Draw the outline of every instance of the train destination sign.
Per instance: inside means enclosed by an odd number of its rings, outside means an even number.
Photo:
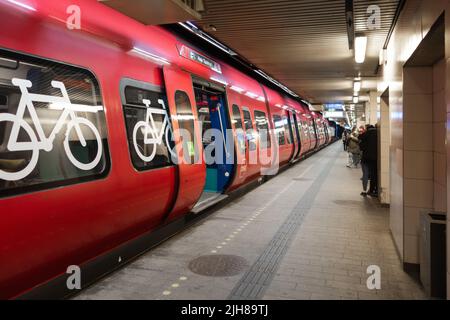
[[[179,51],[181,56],[194,61],[203,65],[218,73],[222,74],[222,72],[220,64],[213,60],[195,51],[194,50],[183,45]]]

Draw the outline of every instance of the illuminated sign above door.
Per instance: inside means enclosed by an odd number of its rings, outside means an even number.
[[[222,74],[222,72],[220,64],[213,60],[203,55],[188,47],[184,45],[182,45],[179,49],[179,54],[183,57],[201,64],[218,73]]]

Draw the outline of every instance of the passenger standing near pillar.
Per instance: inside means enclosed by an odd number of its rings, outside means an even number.
[[[349,153],[351,156],[352,161],[347,166],[347,167],[352,168],[357,168],[358,164],[360,161],[360,156],[361,152],[359,144],[358,133],[357,129],[355,128],[353,132],[349,135],[348,140],[348,145],[347,149]]]
[[[342,138],[344,150],[345,151],[347,151],[347,145],[348,133],[346,129],[343,131]]]
[[[377,130],[373,125],[367,126],[367,131],[360,136],[360,146],[362,153],[362,161],[363,181],[363,192],[360,194],[364,196],[368,195],[374,197],[378,197],[378,174],[377,170],[378,152],[378,145]],[[368,193],[366,192],[369,178],[370,180],[370,188]]]

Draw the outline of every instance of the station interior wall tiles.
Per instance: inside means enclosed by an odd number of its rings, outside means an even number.
[[[418,235],[417,230],[418,218],[422,209],[431,209],[444,212],[448,205],[446,186],[449,179],[447,157],[450,153],[449,146],[445,144],[445,135],[450,139],[450,134],[446,125],[450,120],[450,71],[449,67],[450,49],[450,23],[445,24],[445,59],[432,66],[421,68],[404,68],[405,64],[431,29],[440,16],[445,12],[445,21],[450,21],[450,2],[446,0],[427,1],[423,0],[413,0],[406,2],[390,40],[386,53],[386,61],[383,67],[383,80],[379,87],[379,93],[389,89],[389,114],[391,132],[389,173],[390,179],[390,227],[398,252],[404,262],[417,263],[417,253]],[[447,284],[450,280],[450,238],[447,232],[447,262],[448,273]],[[450,285],[448,285],[449,294],[450,298]]]

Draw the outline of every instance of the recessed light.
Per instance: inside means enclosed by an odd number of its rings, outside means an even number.
[[[360,64],[364,62],[365,61],[367,45],[367,37],[365,36],[360,36],[355,38],[355,59],[356,63]]]

